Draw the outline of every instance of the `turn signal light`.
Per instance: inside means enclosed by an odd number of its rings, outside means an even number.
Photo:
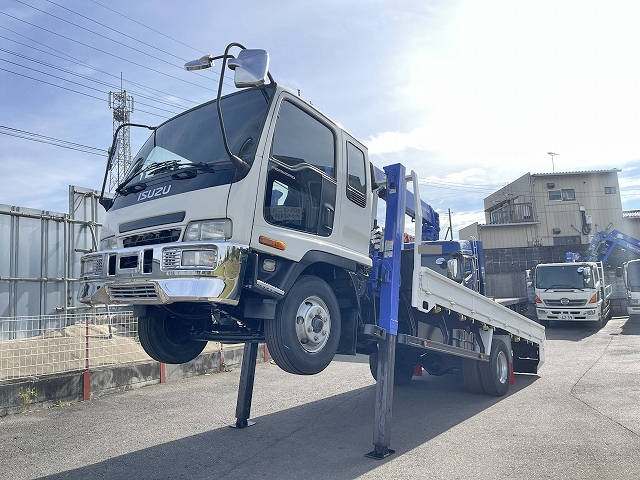
[[[597,301],[597,294],[594,294],[589,301],[589,303],[596,303]]]
[[[537,304],[541,304],[542,302],[543,301],[539,298],[540,297],[536,295],[535,300]]]
[[[263,236],[259,236],[259,243],[274,248],[281,250],[285,250],[286,246],[284,242],[272,239],[268,237]]]

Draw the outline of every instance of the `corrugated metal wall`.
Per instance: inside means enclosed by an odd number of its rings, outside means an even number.
[[[97,204],[97,192],[79,187],[69,186],[69,213],[65,214],[6,205],[0,205],[0,245],[3,251],[0,255],[0,316],[16,316],[49,314],[77,304],[75,299],[80,265],[79,260],[83,252],[89,250],[93,244],[92,228],[99,239],[99,226],[104,215],[104,209]]]

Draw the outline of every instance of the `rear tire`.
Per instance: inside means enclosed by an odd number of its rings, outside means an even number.
[[[173,316],[169,315],[165,310],[157,308],[147,308],[142,316],[138,317],[138,333],[141,345],[147,354],[155,360],[169,364],[181,364],[192,360],[200,354],[206,345],[206,341],[192,340],[188,334],[190,325]]]
[[[482,385],[479,367],[479,361],[468,359],[462,359],[462,375],[464,387],[468,392],[476,394],[481,394],[485,393]]]
[[[490,358],[489,362],[479,362],[478,368],[480,373],[480,378],[483,390],[486,394],[496,396],[502,396],[506,394],[509,388],[510,364],[511,361],[508,348],[502,340],[494,338],[492,342]]]
[[[325,369],[334,357],[339,343],[341,330],[341,316],[338,302],[332,289],[325,281],[315,276],[302,276],[297,280],[284,298],[278,305],[275,319],[265,321],[265,339],[270,352],[276,364],[282,369],[290,373],[302,375],[309,375],[318,373]]]
[[[410,352],[406,352],[402,350],[396,350],[396,357],[394,365],[394,385],[402,386],[403,385],[408,385],[411,381],[413,376],[414,368],[416,364],[416,356]],[[378,353],[377,351],[369,355],[369,365],[372,376],[377,382],[378,357]]]

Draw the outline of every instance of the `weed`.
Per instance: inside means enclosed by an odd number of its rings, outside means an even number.
[[[52,407],[50,408],[60,408],[70,406],[70,403],[66,403],[59,400],[58,400],[50,406]]]
[[[18,410],[20,413],[24,413],[28,405],[32,403],[37,396],[37,393],[35,387],[31,387],[26,389],[25,391],[18,394],[18,400],[20,401],[20,405],[18,406]]]

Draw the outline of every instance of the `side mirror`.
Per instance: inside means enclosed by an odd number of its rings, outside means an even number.
[[[447,262],[447,267],[448,273],[450,278],[455,281],[459,281],[460,280],[460,276],[458,259],[454,258],[453,259],[449,259]]]
[[[229,68],[235,71],[234,82],[237,88],[249,87],[262,85],[266,83],[269,64],[269,55],[266,50],[258,49],[244,49],[238,53],[237,57],[228,61]]]
[[[526,284],[527,288],[531,288],[533,286],[533,282],[531,281],[530,281],[526,282]]]
[[[623,277],[623,267],[616,267],[616,277],[620,277],[619,278]]]

